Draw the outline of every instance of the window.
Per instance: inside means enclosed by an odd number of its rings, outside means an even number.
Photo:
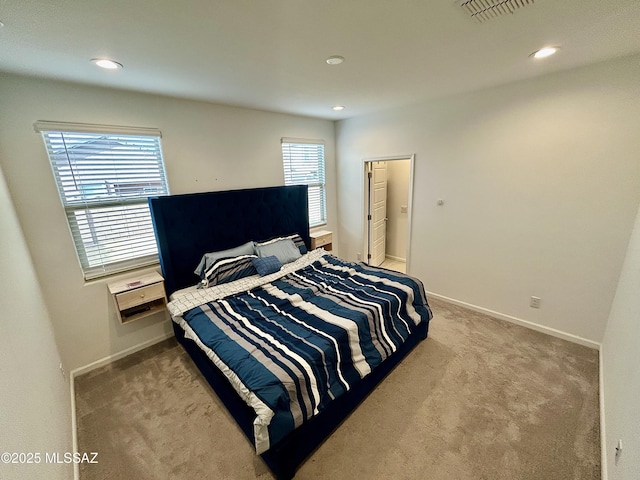
[[[308,185],[308,199],[309,219],[310,227],[326,224],[326,204],[325,173],[324,142],[316,140],[305,140],[282,138],[282,145],[285,185]]]
[[[35,129],[43,136],[55,179],[85,279],[89,279],[158,262],[155,236],[146,197],[164,195],[169,193],[166,179],[158,130],[45,122],[36,122]]]

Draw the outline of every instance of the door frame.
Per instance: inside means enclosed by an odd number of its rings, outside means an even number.
[[[368,211],[369,185],[367,172],[369,168],[369,163],[385,161],[386,162],[404,160],[409,160],[410,164],[407,207],[407,234],[406,257],[406,271],[409,275],[410,264],[411,248],[412,216],[413,206],[414,167],[415,161],[415,154],[397,155],[381,157],[371,157],[363,158],[362,169],[362,186],[363,188],[361,197],[362,201],[362,236],[363,240],[362,245],[362,256],[361,261],[369,264],[369,258],[370,234],[368,226]]]

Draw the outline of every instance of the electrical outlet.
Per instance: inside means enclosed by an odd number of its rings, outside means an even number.
[[[360,261],[361,261],[362,257],[362,255],[359,251],[356,255],[357,256],[357,260]]]
[[[59,369],[64,379],[65,377],[66,379],[66,375],[65,370],[62,363],[59,364]]]
[[[535,296],[531,296],[530,303],[530,307],[535,308],[537,309],[541,307],[541,298]]]

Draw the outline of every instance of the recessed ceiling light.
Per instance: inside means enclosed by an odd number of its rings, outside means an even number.
[[[337,55],[333,55],[335,56],[331,56],[326,59],[326,63],[330,65],[338,65],[344,62],[344,57]]]
[[[1,20],[0,22],[0,28],[5,26],[4,25],[4,24]]]
[[[332,109],[335,111],[341,111],[345,109],[345,106],[339,105],[337,105],[332,107]]]
[[[556,46],[552,47],[545,47],[532,53],[530,56],[531,56],[538,59],[548,57],[556,53],[561,48],[559,47]]]
[[[123,68],[123,65],[119,63],[109,59],[99,58],[95,58],[91,60],[91,61],[101,68],[114,70],[116,69]]]

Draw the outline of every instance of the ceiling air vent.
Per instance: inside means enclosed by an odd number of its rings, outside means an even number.
[[[506,14],[512,14],[519,9],[533,4],[535,0],[457,0],[457,3],[473,18],[481,23]]]

